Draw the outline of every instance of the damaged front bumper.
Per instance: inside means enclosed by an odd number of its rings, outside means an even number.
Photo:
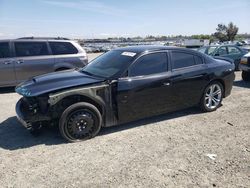
[[[15,111],[16,109],[16,114],[17,118],[19,121],[25,128],[30,129],[32,128],[32,124],[27,120],[29,119],[26,119],[23,112],[22,113],[22,108],[21,108],[23,100],[22,102],[22,99],[21,99],[17,102],[16,106]]]
[[[24,98],[22,98],[17,102],[16,106],[15,111],[16,109],[16,114],[17,118],[19,121],[24,127],[28,129],[32,129],[33,125],[38,122],[41,123],[39,122],[48,121],[52,119],[46,115],[43,115],[39,113],[39,108],[36,109],[35,107],[30,104],[27,103]]]

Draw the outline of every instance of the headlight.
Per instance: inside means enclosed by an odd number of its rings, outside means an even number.
[[[22,86],[17,86],[19,87],[15,87],[17,88],[15,89],[17,93],[23,96],[28,97],[31,95],[31,92],[26,89],[26,88]]]
[[[245,57],[241,59],[240,63],[243,64],[247,64],[248,63],[248,59]]]

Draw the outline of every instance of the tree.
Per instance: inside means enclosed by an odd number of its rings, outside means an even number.
[[[231,22],[228,24],[227,31],[227,36],[229,41],[233,41],[234,40],[236,35],[237,35],[239,29],[238,28],[238,27]]]
[[[214,35],[220,42],[229,41],[233,41],[238,32],[238,27],[231,22],[230,22],[227,27],[225,24],[218,24],[218,27],[216,29],[217,32],[214,33]]]
[[[216,29],[217,32],[214,33],[214,36],[221,42],[227,41],[227,31],[226,33],[227,27],[223,24],[218,24],[218,27]]]
[[[198,35],[192,35],[191,38],[194,39],[210,39],[211,37],[211,35],[207,35],[202,34]]]

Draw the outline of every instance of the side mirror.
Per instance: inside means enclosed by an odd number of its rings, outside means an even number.
[[[219,55],[221,54],[217,53],[213,56],[221,56]]]

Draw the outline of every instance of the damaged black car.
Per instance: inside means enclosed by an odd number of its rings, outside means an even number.
[[[209,112],[214,111],[221,106],[222,99],[230,95],[234,79],[234,64],[223,60],[217,60],[199,52],[187,49],[171,47],[157,46],[138,46],[132,47],[122,48],[110,51],[96,58],[84,68],[53,73],[35,77],[23,83],[16,87],[16,92],[23,96],[18,102],[16,106],[16,111],[19,121],[28,129],[32,131],[36,130],[44,125],[51,124],[58,126],[62,136],[69,141],[74,142],[88,139],[96,136],[102,127],[107,127],[121,124],[148,117],[199,105],[203,111]]]

